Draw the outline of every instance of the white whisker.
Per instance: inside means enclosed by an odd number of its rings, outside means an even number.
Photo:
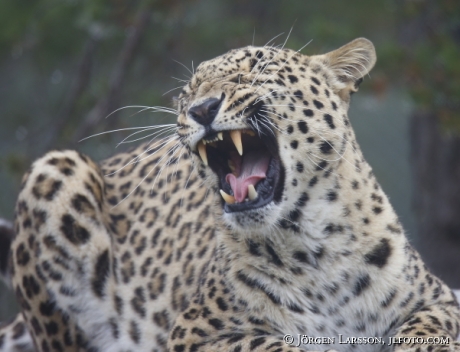
[[[179,64],[185,68],[189,73],[193,75],[195,73],[189,69],[186,65],[174,59],[173,60],[173,61]]]
[[[119,172],[128,166],[133,164],[138,163],[154,155],[158,152],[165,146],[173,141],[178,140],[178,136],[176,135],[172,135],[174,136],[167,136],[162,138],[158,140],[158,144],[152,147],[147,148],[146,150],[132,159],[127,163],[123,166],[115,171],[105,175],[106,176],[110,176]],[[145,154],[150,152],[152,150],[156,148],[154,147],[159,147],[159,149],[153,153],[141,159],[140,157]]]
[[[107,131],[101,132],[84,138],[78,141],[81,142],[90,138],[106,134],[118,132],[130,130],[143,129],[147,129],[154,126],[144,126],[140,127],[136,127],[124,128]],[[160,126],[168,126],[169,124],[167,125],[157,125]]]
[[[177,151],[181,146],[181,144],[179,143],[169,149],[160,159],[157,164],[154,168],[157,168],[159,163],[165,159],[168,155],[168,154],[172,153],[168,158],[168,160],[173,156],[175,155]],[[167,165],[167,161],[166,163],[163,163],[154,180],[151,189],[152,192],[153,190],[157,180],[160,176]]]
[[[138,105],[133,105],[131,106],[127,106],[121,107],[115,110],[106,116],[105,119],[106,119],[119,111],[130,108],[138,108],[147,110],[151,110],[164,112],[174,114],[176,117],[178,114],[177,110],[171,108],[154,106],[153,107]]]
[[[163,96],[177,89],[183,88],[182,84],[181,86],[176,87],[171,89],[161,95]]]
[[[293,53],[288,59],[284,61],[283,65],[275,72],[268,77],[256,90],[254,93],[256,93],[259,89],[263,87],[267,81],[268,81],[276,74],[282,69],[284,68],[284,67],[290,60],[294,55],[298,53],[311,43],[312,40],[310,40],[310,41],[298,50]]]
[[[187,84],[190,82],[187,80],[182,79],[172,76],[170,77],[176,80],[185,84]]]
[[[269,46],[269,42],[270,43],[276,39],[277,38],[284,34],[284,32],[283,32],[279,34],[274,37],[267,42],[263,47],[265,47]]]
[[[138,183],[136,187],[131,190],[126,196],[115,205],[111,208],[113,209],[114,208],[120,204],[130,196],[135,190],[139,188],[139,187],[149,176],[153,170],[157,167],[153,167],[142,180]],[[170,150],[174,148],[174,147],[172,148],[166,152],[166,156],[170,151]],[[150,157],[154,154],[147,156]]]
[[[178,126],[174,125],[165,128],[159,131],[156,131],[152,133],[133,140],[128,140],[128,139],[136,134],[137,134],[150,130],[154,129],[152,128],[151,128],[140,131],[135,132],[129,135],[116,145],[116,147],[118,147],[122,144],[135,142],[152,136],[160,135],[164,133],[170,132],[175,130]]]

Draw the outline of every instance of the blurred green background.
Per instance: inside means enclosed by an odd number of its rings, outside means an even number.
[[[0,217],[13,220],[15,200],[22,175],[35,158],[52,148],[76,148],[98,160],[124,148],[115,145],[130,133],[122,132],[100,136],[78,143],[84,137],[107,130],[174,122],[174,118],[165,114],[146,112],[137,113],[139,108],[124,109],[106,118],[112,111],[125,106],[170,106],[172,98],[189,74],[187,69],[230,49],[253,44],[262,46],[278,34],[275,44],[283,43],[292,27],[286,46],[296,50],[311,42],[302,52],[306,54],[319,54],[336,48],[357,37],[366,37],[374,42],[378,57],[377,65],[361,86],[361,91],[353,97],[350,116],[362,148],[401,219],[414,246],[419,249],[430,267],[453,287],[460,288],[460,145],[458,134],[460,123],[460,3],[456,0],[206,0],[34,0],[3,0],[0,4]],[[13,297],[0,286],[0,320],[10,316],[16,309]]]

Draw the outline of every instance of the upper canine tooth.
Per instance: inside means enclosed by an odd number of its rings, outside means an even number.
[[[223,133],[221,132],[219,132],[218,135],[217,134],[219,140],[223,140]]]
[[[255,189],[254,185],[250,184],[249,186],[248,184],[248,196],[250,200],[255,200],[258,196],[258,194],[256,190]]]
[[[241,137],[241,131],[239,130],[233,130],[231,131],[230,132],[230,136],[237,150],[241,157],[243,154],[243,147]]]
[[[203,162],[207,167],[208,165],[208,160],[207,155],[206,148],[205,144],[201,141],[198,144],[198,151],[201,158]]]
[[[225,202],[229,204],[234,204],[235,202],[235,198],[227,193],[221,189],[220,192],[221,195]]]

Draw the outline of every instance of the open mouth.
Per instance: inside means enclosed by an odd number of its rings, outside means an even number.
[[[209,132],[197,145],[197,150],[204,164],[210,167],[218,177],[221,197],[224,209],[227,213],[243,211],[259,208],[273,201],[277,202],[281,200],[284,178],[284,170],[280,161],[277,143],[274,134],[270,131],[266,130],[259,134],[250,129]]]

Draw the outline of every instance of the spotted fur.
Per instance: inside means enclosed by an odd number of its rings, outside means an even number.
[[[350,97],[376,61],[372,43],[362,37],[326,55],[307,56],[288,49],[249,47],[235,50],[200,65],[179,97],[176,138],[117,155],[97,165],[91,159],[74,151],[52,152],[35,162],[25,177],[16,207],[15,236],[11,249],[13,287],[21,305],[23,318],[38,351],[306,351],[334,349],[338,351],[455,351],[460,345],[453,342],[459,331],[459,307],[454,295],[438,278],[431,274],[404,235],[404,230],[358,146],[347,113]],[[244,211],[226,212],[219,191],[219,178],[201,159],[196,145],[212,131],[249,130],[268,135],[279,158],[279,186],[269,204]],[[443,336],[450,338],[448,346],[403,344],[395,346],[348,344],[291,346],[282,341],[284,334],[333,337],[342,336],[420,337]],[[213,100],[220,104],[214,117],[190,113],[192,109]]]

